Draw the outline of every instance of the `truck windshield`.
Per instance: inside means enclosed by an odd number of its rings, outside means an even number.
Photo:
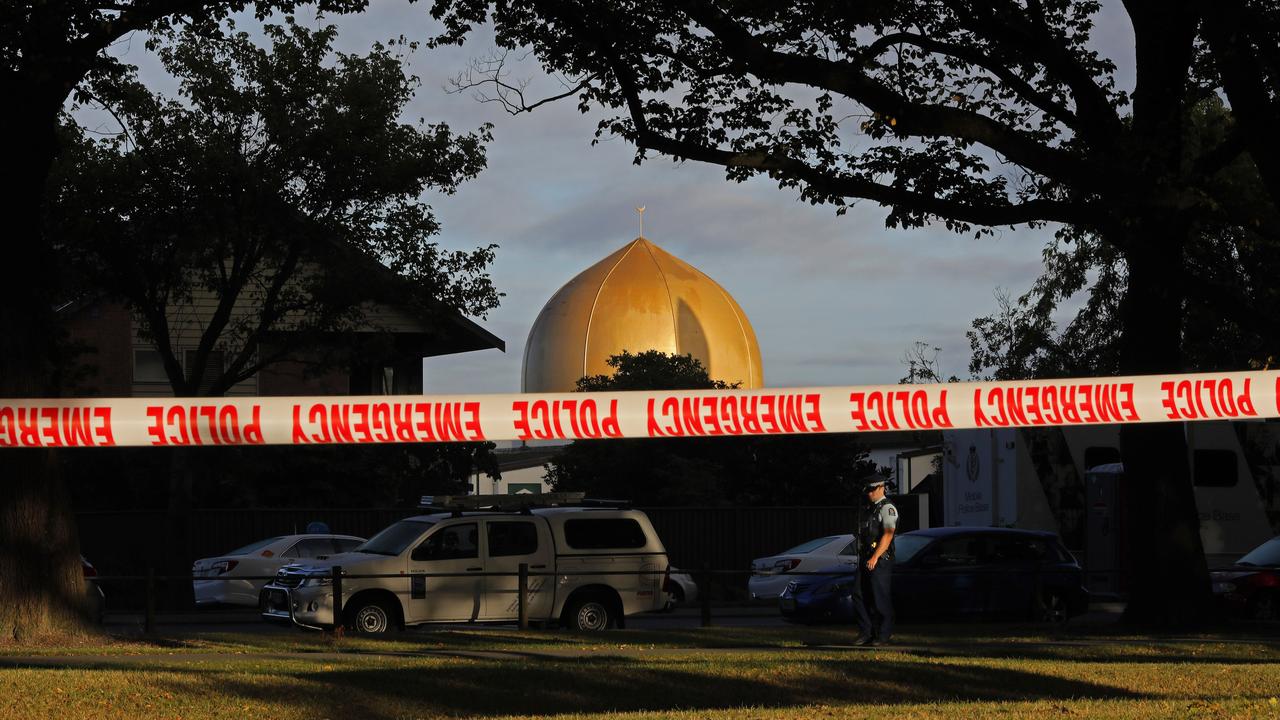
[[[408,547],[434,525],[434,523],[420,520],[403,520],[389,526],[355,549],[354,552],[393,556],[397,556],[404,552]]]

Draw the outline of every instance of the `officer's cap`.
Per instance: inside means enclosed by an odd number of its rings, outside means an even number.
[[[864,478],[863,493],[872,491],[876,487],[886,485],[889,481],[887,478],[879,474],[873,474]]]

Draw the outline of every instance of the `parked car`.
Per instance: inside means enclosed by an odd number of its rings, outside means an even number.
[[[1272,621],[1280,620],[1280,568],[1280,536],[1265,542],[1245,555],[1230,567],[1216,570],[1211,573],[1212,585],[1215,596],[1230,614],[1259,620]]]
[[[1088,600],[1081,568],[1054,533],[1000,528],[947,527],[917,530],[896,536],[892,588],[895,613],[901,617],[962,616],[996,616],[1029,618],[1049,622],[1062,622],[1087,610]],[[853,620],[852,598],[856,569],[836,564],[820,575],[793,578],[779,599],[781,614],[795,620]]]
[[[81,554],[82,569],[86,590],[87,602],[93,621],[98,624],[103,624],[105,617],[105,594],[97,581],[98,573],[96,568]]]
[[[836,564],[853,565],[857,563],[857,551],[855,535],[845,534],[819,538],[803,543],[776,555],[753,560],[751,566],[752,574],[748,581],[748,590],[752,600],[774,600],[783,592],[791,581],[805,576],[785,573],[815,572]]]
[[[668,597],[665,610],[672,610],[676,604],[693,603],[698,599],[698,586],[691,575],[674,567],[669,567],[667,576],[662,587]]]
[[[270,538],[252,543],[215,557],[195,560],[192,569],[195,602],[200,606],[223,604],[259,606],[261,590],[282,566],[296,561],[319,559],[350,551],[364,542],[364,538],[344,535],[322,534],[297,534]]]
[[[321,561],[284,566],[265,591],[264,619],[286,619],[305,627],[332,627],[337,621],[361,634],[381,634],[404,626],[441,622],[512,622],[518,617],[518,567],[525,563],[530,567],[526,615],[533,622],[558,622],[573,629],[591,631],[623,626],[625,615],[662,610],[667,599],[662,587],[667,568],[667,553],[646,515],[638,510],[586,507],[546,507],[517,512],[496,511],[439,513],[405,519],[391,525],[352,552]],[[343,572],[341,617],[334,618],[332,567],[341,566]]]

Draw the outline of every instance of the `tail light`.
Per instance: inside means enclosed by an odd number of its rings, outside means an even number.
[[[796,568],[801,563],[800,559],[793,558],[791,559],[781,560],[775,563],[773,568],[776,573],[786,573]]]
[[[222,560],[212,564],[211,569],[214,573],[219,575],[224,574],[232,570],[239,564],[237,560]]]
[[[92,578],[97,577],[98,573],[95,567],[88,562],[82,561],[83,578]]]

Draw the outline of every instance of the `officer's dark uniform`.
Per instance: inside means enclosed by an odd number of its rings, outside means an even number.
[[[871,603],[870,609],[855,601],[855,615],[863,636],[887,643],[892,634],[894,619],[891,594],[891,578],[894,562],[894,543],[891,538],[889,548],[878,560],[874,570],[866,570],[866,564],[877,550],[876,545],[882,537],[886,529],[896,530],[898,515],[895,507],[886,496],[871,506],[865,514],[859,535],[860,545],[860,575],[862,587],[862,599]],[[868,488],[885,482],[881,479],[868,482]]]

